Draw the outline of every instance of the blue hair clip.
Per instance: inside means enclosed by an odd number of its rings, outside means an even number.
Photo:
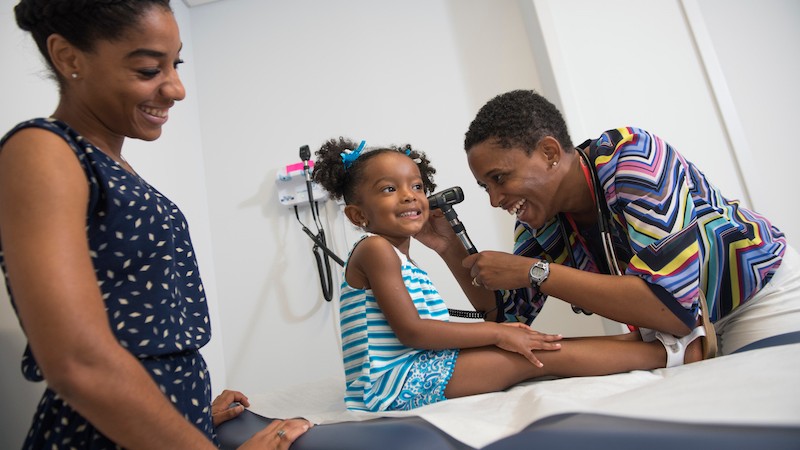
[[[344,166],[345,170],[349,169],[360,155],[363,150],[365,146],[365,140],[362,140],[356,150],[351,150],[347,149],[340,153]]]
[[[421,158],[417,157],[418,158],[412,158],[412,161],[417,164],[421,164]],[[410,159],[411,157],[411,150],[410,148],[406,148],[405,153]]]

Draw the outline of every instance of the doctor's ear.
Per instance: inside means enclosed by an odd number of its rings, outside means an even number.
[[[557,166],[561,158],[563,149],[557,139],[551,136],[546,136],[537,143],[536,149],[538,150],[548,166]]]

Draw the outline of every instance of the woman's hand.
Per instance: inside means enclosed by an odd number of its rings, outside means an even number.
[[[518,322],[498,324],[502,327],[499,341],[496,346],[505,350],[521,354],[533,364],[540,368],[544,366],[534,355],[533,350],[548,350],[546,351],[559,350],[562,344],[555,342],[562,339],[562,335],[554,335],[541,333],[532,329],[526,324]]]
[[[490,290],[498,290],[515,289],[529,286],[528,276],[530,268],[536,261],[535,259],[515,255],[503,252],[491,251],[483,251],[476,254],[470,255],[462,261],[463,267],[468,269],[473,280],[478,285]]]
[[[437,209],[430,211],[429,219],[420,232],[413,237],[423,244],[441,255],[449,248],[455,245],[462,247],[461,243],[450,225],[441,210]]]
[[[274,420],[268,425],[254,435],[237,449],[241,450],[286,450],[301,435],[311,428],[312,424],[305,419],[299,418],[300,419],[278,420]]]
[[[211,405],[212,417],[214,427],[219,425],[240,415],[246,407],[250,406],[248,399],[244,394],[238,391],[228,390],[224,390],[220,395],[215,398]],[[238,405],[230,406],[234,403],[238,403]]]

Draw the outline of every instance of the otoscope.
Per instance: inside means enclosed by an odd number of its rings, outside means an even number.
[[[304,145],[299,148],[299,156],[303,162],[305,179],[308,193],[309,197],[309,202],[313,204],[313,195],[312,182],[309,164],[311,153],[310,149],[308,145]]]
[[[461,187],[453,187],[427,197],[430,209],[441,209],[453,230],[458,237],[469,254],[474,254],[478,252],[467,234],[465,227],[458,218],[456,213],[452,206],[463,201],[464,197]],[[476,311],[468,311],[449,308],[448,310],[450,315],[456,317],[475,319],[485,319],[486,312]],[[499,291],[495,291],[495,297],[497,305],[502,304],[502,296]]]
[[[478,252],[468,236],[464,226],[458,218],[456,213],[452,206],[463,201],[464,197],[462,189],[456,186],[434,194],[428,197],[429,205],[429,209],[441,209],[449,223],[469,254],[474,254]]]

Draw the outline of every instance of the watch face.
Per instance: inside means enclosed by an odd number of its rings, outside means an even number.
[[[531,270],[531,274],[534,278],[538,279],[544,276],[545,272],[543,267],[538,266],[534,266]]]
[[[549,273],[548,267],[546,263],[540,262],[532,266],[529,272],[529,277],[532,284],[539,285],[548,277]]]

